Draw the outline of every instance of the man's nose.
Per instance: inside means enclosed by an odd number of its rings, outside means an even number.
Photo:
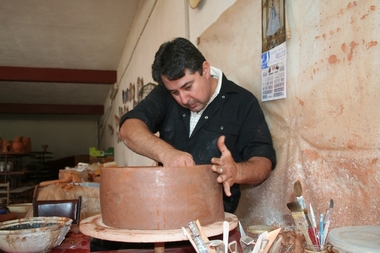
[[[190,99],[190,97],[184,92],[180,92],[180,96],[179,94],[182,103],[184,104],[188,104],[188,103]]]

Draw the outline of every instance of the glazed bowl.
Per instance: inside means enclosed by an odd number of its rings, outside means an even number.
[[[18,219],[2,222],[0,224],[0,249],[6,252],[13,253],[24,253],[29,252],[33,253],[38,252],[48,252],[53,248],[61,244],[69,230],[73,220],[65,217],[33,217],[29,219]]]

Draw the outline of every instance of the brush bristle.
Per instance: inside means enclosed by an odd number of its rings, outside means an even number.
[[[333,199],[330,199],[330,208],[332,209],[334,207],[334,203]]]
[[[294,201],[293,202],[287,203],[287,205],[288,209],[292,212],[303,212],[303,210],[299,203]]]
[[[296,196],[297,197],[301,197],[302,195],[302,186],[300,181],[298,179],[294,184],[294,192]]]

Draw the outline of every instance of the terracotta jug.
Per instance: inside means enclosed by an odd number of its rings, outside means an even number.
[[[12,144],[12,149],[10,149],[14,152],[19,153],[24,152],[24,146],[22,142],[22,136],[17,136],[19,137],[15,137],[14,140]]]
[[[24,146],[24,152],[26,153],[30,153],[31,151],[31,139],[28,137],[22,137],[22,142]]]

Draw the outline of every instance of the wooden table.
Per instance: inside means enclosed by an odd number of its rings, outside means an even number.
[[[17,217],[18,216],[14,213],[7,213],[5,214],[0,214],[0,222],[3,222],[9,220],[16,219]]]

